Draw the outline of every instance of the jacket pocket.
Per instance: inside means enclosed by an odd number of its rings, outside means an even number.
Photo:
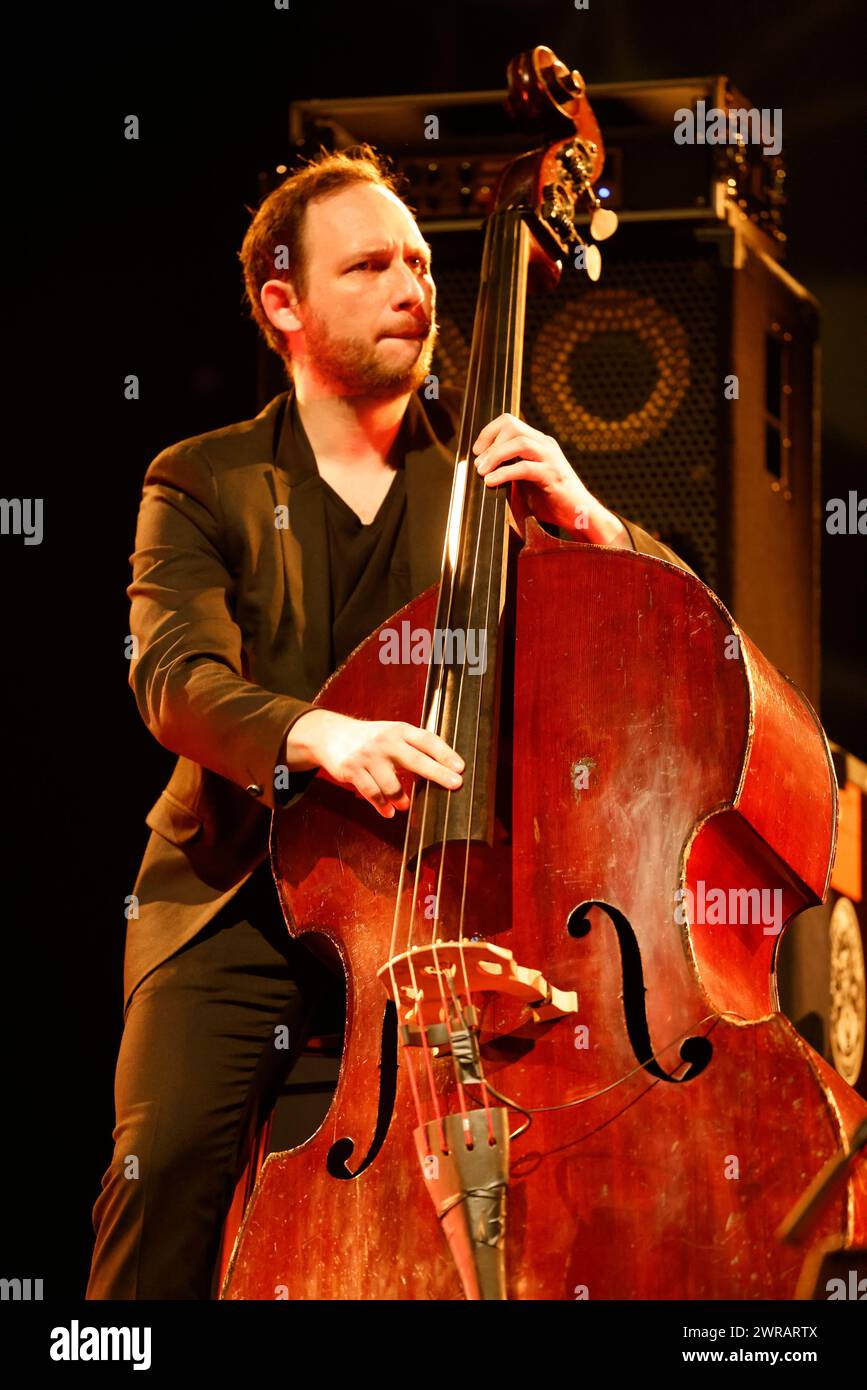
[[[164,791],[145,818],[146,824],[174,845],[179,846],[192,843],[199,839],[203,830],[203,820],[187,807],[180,803],[169,793]]]

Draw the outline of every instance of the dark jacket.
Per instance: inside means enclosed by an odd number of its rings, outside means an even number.
[[[256,417],[179,442],[162,451],[147,468],[132,557],[131,631],[139,646],[128,676],[142,717],[158,742],[179,756],[167,786],[145,819],[152,832],[133,888],[139,914],[128,919],[124,974],[124,1005],[139,981],[204,928],[267,855],[270,813],[275,807],[274,767],[285,760],[284,737],[330,674],[328,554],[322,489],[317,477],[297,465],[286,407],[290,392],[275,397]],[[442,387],[439,402],[414,393],[408,405],[405,465],[409,556],[413,593],[420,593],[439,579],[462,397],[456,388]],[[673,552],[622,517],[635,550],[682,565]],[[289,527],[275,525],[276,507],[288,507]]]

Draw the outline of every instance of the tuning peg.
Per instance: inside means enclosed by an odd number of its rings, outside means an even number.
[[[595,282],[600,278],[602,261],[600,252],[597,246],[585,242],[576,231],[575,238],[580,248],[576,253],[575,263],[577,268],[583,269],[590,280]]]
[[[598,281],[601,275],[602,263],[601,253],[596,245],[587,245],[585,248],[585,268],[588,278],[594,282]]]
[[[590,223],[590,233],[596,241],[601,242],[613,235],[618,226],[618,216],[613,210],[597,205],[592,215]]]

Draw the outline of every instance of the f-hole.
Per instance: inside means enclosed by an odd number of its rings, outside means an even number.
[[[640,949],[630,922],[618,909],[601,900],[586,900],[573,909],[567,920],[567,933],[577,939],[585,938],[593,927],[588,915],[594,906],[604,912],[614,926],[619,946],[623,987],[623,1000],[627,1033],[636,1059],[649,1074],[662,1081],[680,1083],[694,1080],[706,1068],[713,1054],[713,1046],[707,1038],[697,1035],[687,1037],[680,1046],[680,1056],[688,1071],[678,1077],[665,1071],[653,1056],[645,1002],[646,990]]]
[[[343,1180],[357,1178],[374,1161],[384,1142],[393,1114],[397,1082],[397,1056],[398,1052],[397,1013],[393,1000],[388,1000],[385,1006],[381,1037],[379,1074],[380,1082],[377,1121],[370,1149],[358,1168],[351,1172],[347,1165],[355,1149],[355,1141],[348,1137],[339,1138],[329,1149],[326,1165],[328,1173],[334,1178]]]

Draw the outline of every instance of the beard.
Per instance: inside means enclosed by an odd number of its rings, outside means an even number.
[[[386,398],[417,390],[428,377],[438,334],[436,315],[432,309],[431,326],[427,337],[418,341],[417,355],[411,359],[409,349],[396,348],[390,361],[381,346],[382,338],[372,344],[362,339],[331,332],[323,319],[309,308],[304,316],[305,345],[318,374],[336,388],[337,393],[351,397]]]

